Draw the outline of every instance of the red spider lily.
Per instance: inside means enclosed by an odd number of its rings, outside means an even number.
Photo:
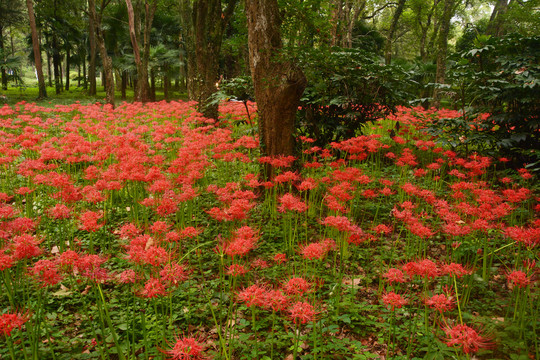
[[[132,269],[127,269],[117,275],[117,279],[118,283],[123,284],[131,284],[136,282],[140,279],[136,272]]]
[[[320,260],[327,254],[327,250],[322,243],[310,243],[300,248],[300,252],[304,258],[309,260],[313,260],[315,259]]]
[[[440,268],[441,274],[446,275],[455,276],[458,278],[463,277],[461,276],[472,274],[472,270],[468,269],[467,269],[460,264],[456,263],[445,263],[440,266]]]
[[[2,271],[12,267],[15,263],[15,259],[10,255],[5,253],[5,250],[0,250],[0,271]]]
[[[274,255],[273,261],[277,263],[277,264],[281,264],[287,261],[287,257],[286,254],[282,253],[278,253]]]
[[[353,199],[353,194],[356,188],[349,183],[347,182],[341,182],[341,183],[335,186],[329,188],[328,191],[333,196],[339,201],[341,202],[345,202],[350,200]]]
[[[166,232],[167,232],[170,227],[170,225],[163,221],[155,221],[150,228],[150,231],[155,234],[162,234]]]
[[[417,262],[409,262],[403,266],[403,269],[407,274],[411,278],[416,275],[427,278],[434,278],[440,276],[440,271],[437,265],[432,261],[428,259],[424,259]]]
[[[452,310],[455,306],[455,302],[453,298],[449,298],[444,294],[438,294],[424,300],[425,304],[429,306],[430,308],[435,309],[440,312],[444,312]]]
[[[391,310],[394,311],[396,307],[397,308],[401,308],[402,307],[408,303],[408,300],[402,297],[401,295],[394,292],[389,292],[382,296],[383,303]]]
[[[268,156],[266,157],[260,157],[259,160],[260,163],[267,163],[271,165],[273,167],[279,168],[284,167],[291,167],[296,158],[292,156],[278,156],[273,158]]]
[[[163,353],[168,356],[168,360],[204,360],[209,358],[203,354],[205,347],[196,339],[192,337],[178,337],[175,341],[171,349],[167,350],[159,350]]]
[[[58,273],[57,264],[56,262],[51,260],[45,259],[41,259],[36,262],[33,267],[29,269],[30,274],[40,283],[42,287],[52,286],[58,284],[62,280],[62,276]]]
[[[350,230],[352,226],[352,224],[348,218],[344,216],[327,216],[322,222],[323,225],[327,226],[332,227],[340,231],[346,232]]]
[[[188,278],[188,272],[183,265],[179,264],[166,264],[163,268],[159,273],[160,277],[160,281],[168,287],[176,287],[182,282],[186,281]]]
[[[249,252],[256,247],[259,236],[251,227],[247,226],[243,226],[235,231],[232,239],[224,245],[224,253],[232,257],[238,256],[243,257]]]
[[[266,292],[263,306],[268,309],[274,311],[280,311],[284,310],[287,306],[289,302],[289,298],[280,290],[270,290]]]
[[[34,257],[38,256],[43,252],[39,245],[42,241],[35,238],[37,237],[27,234],[22,235],[14,237],[12,246],[14,250],[12,255],[14,259],[25,259]]]
[[[79,216],[79,219],[81,223],[81,229],[87,231],[91,232],[95,232],[100,229],[104,225],[100,223],[97,222],[103,217],[103,214],[98,212],[88,211],[86,211]]]
[[[54,219],[66,219],[70,217],[71,215],[71,209],[66,206],[67,205],[61,204],[56,204],[55,206],[47,210],[46,212],[48,216]]]
[[[34,232],[39,223],[39,219],[32,219],[25,217],[18,217],[8,222],[7,226],[7,230],[12,234],[18,234],[29,233]]]
[[[165,284],[162,283],[160,279],[151,277],[145,284],[143,289],[139,293],[140,296],[146,298],[156,298],[168,295],[168,292],[166,289]]]
[[[227,275],[229,275],[235,277],[239,276],[244,275],[249,271],[246,267],[240,264],[233,264],[227,268]]]
[[[304,191],[311,190],[315,189],[318,185],[318,181],[312,178],[305,178],[297,187],[297,189],[300,191]]]
[[[4,336],[11,336],[13,329],[17,328],[21,329],[22,325],[29,320],[29,312],[23,313],[17,312],[15,313],[5,313],[0,315],[0,334]]]
[[[532,281],[531,277],[528,276],[525,272],[518,270],[514,270],[507,275],[507,280],[509,287],[513,287],[516,286],[520,288],[523,288],[528,286]]]
[[[398,269],[394,268],[390,268],[383,276],[387,279],[388,283],[391,284],[395,282],[398,283],[403,283],[407,282],[402,271]]]
[[[281,205],[278,207],[278,211],[281,212],[289,211],[304,212],[308,209],[308,206],[298,198],[293,195],[289,193],[285,194],[279,198],[279,201]]]
[[[312,305],[306,302],[298,301],[292,305],[289,309],[289,314],[294,323],[298,325],[308,323],[306,322],[311,322],[315,320],[318,313]]]
[[[312,284],[300,277],[293,277],[284,284],[283,289],[288,295],[302,295],[312,290]]]
[[[238,293],[238,299],[243,302],[249,307],[254,306],[260,306],[258,307],[264,306],[266,299],[266,288],[256,284],[255,284],[246,288]]]
[[[83,277],[87,278],[92,281],[100,282],[104,281],[108,279],[109,275],[107,270],[101,267],[108,259],[104,257],[97,255],[90,254],[86,255],[80,256],[76,266],[80,272]]]
[[[194,238],[198,236],[202,231],[202,229],[189,226],[181,230],[180,237],[183,238]]]
[[[507,227],[505,230],[505,235],[513,240],[517,242],[523,243],[525,245],[529,248],[533,248],[540,244],[540,227],[536,226],[537,227],[522,228],[524,227],[513,226],[515,227]]]
[[[534,176],[525,168],[520,168],[522,169],[518,169],[518,171],[521,177],[525,180],[531,179]]]
[[[442,328],[446,335],[445,343],[449,346],[454,347],[460,347],[465,354],[473,353],[477,352],[481,348],[491,348],[492,345],[487,338],[480,336],[476,330],[464,324],[459,324],[452,327],[448,326]]]

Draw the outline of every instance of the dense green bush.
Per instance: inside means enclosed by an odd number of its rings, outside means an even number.
[[[406,104],[410,96],[406,89],[409,82],[409,76],[401,67],[393,65],[384,65],[384,61],[380,58],[362,50],[356,49],[333,48],[328,50],[317,49],[301,54],[299,60],[309,83],[301,100],[301,108],[298,114],[299,125],[298,130],[303,135],[315,138],[320,145],[335,141],[357,136],[362,127],[368,122],[384,117],[395,111],[397,105]]]
[[[449,70],[449,85],[445,91],[453,99],[455,106],[462,110],[463,114],[462,118],[436,122],[431,129],[434,134],[442,136],[446,141],[454,146],[485,153],[511,155],[521,161],[534,161],[534,150],[540,148],[539,136],[540,118],[540,37],[524,37],[514,34],[499,38],[494,38],[487,36],[480,36],[475,40],[473,49],[466,50],[456,55]]]

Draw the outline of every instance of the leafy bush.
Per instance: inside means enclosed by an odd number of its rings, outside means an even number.
[[[492,38],[488,36],[478,36],[474,43],[475,48],[457,54],[450,68],[448,94],[452,96],[457,107],[462,110],[463,116],[456,120],[442,120],[434,124],[431,129],[434,134],[439,135],[455,146],[486,153],[511,155],[520,158],[520,161],[532,161],[530,150],[539,149],[540,105],[540,37],[525,37],[514,34],[499,38]],[[462,138],[460,142],[452,141],[457,136]],[[456,129],[468,133],[456,133]]]
[[[298,114],[298,130],[303,135],[315,138],[320,145],[357,136],[361,129],[366,123],[388,115],[395,111],[397,105],[405,105],[409,96],[406,90],[406,86],[409,81],[407,74],[401,67],[392,65],[385,65],[381,59],[367,52],[357,49],[334,48],[328,51],[317,49],[303,53],[299,57],[299,61],[308,80],[308,84],[301,101],[301,108]]]

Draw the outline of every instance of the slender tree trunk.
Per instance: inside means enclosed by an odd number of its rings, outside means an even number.
[[[180,0],[180,19],[182,31],[179,35],[180,44],[183,44],[183,51],[181,51],[179,60],[182,65],[181,68],[181,75],[185,81],[187,94],[189,99],[195,99],[197,94],[196,87],[197,82],[195,81],[196,73],[195,48],[192,10],[191,1],[189,0]]]
[[[42,99],[47,97],[45,82],[42,69],[41,56],[40,46],[38,36],[34,13],[32,0],[26,0],[32,37],[33,50],[37,76],[38,80],[38,85],[39,93],[38,98]]]
[[[400,18],[405,6],[406,0],[399,0],[398,5],[394,13],[391,24],[386,41],[385,48],[385,64],[390,64],[392,56],[392,45],[397,27],[399,19]]]
[[[444,8],[440,26],[437,51],[436,66],[436,78],[435,80],[436,84],[445,84],[446,61],[448,41],[448,37],[450,26],[450,21],[453,14],[454,5],[456,0],[444,0]],[[434,88],[432,106],[439,107],[440,105],[441,95],[440,90],[436,87]]]
[[[60,70],[60,65],[61,67],[60,61],[61,61],[59,48],[57,36],[53,34],[52,44],[53,58],[52,56],[53,62],[54,81],[56,94],[60,94],[62,91],[61,79]]]
[[[426,62],[428,57],[427,55],[426,48],[427,34],[430,28],[433,15],[438,3],[438,0],[434,0],[433,4],[431,8],[428,13],[426,22],[425,27],[422,23],[420,16],[422,14],[418,14],[418,23],[421,29],[420,48],[420,54],[422,61]]]
[[[282,49],[280,29],[280,15],[277,0],[246,0],[245,8],[247,15],[249,53],[250,65],[258,109],[259,125],[259,136],[263,154],[269,156],[276,156],[281,155],[288,156],[294,154],[294,140],[293,133],[296,114],[300,98],[306,86],[306,79],[302,71],[292,63],[275,59]],[[265,174],[269,178],[273,178],[276,170],[267,165]]]
[[[70,49],[68,45],[66,48],[66,59],[65,78],[65,90],[68,91],[69,91],[70,83]]]
[[[102,16],[98,17],[95,6],[94,0],[88,0],[89,6],[89,13],[93,20],[94,27],[96,38],[96,42],[101,56],[103,69],[102,73],[105,84],[106,102],[114,107],[115,103],[115,97],[114,76],[113,71],[112,60],[108,54],[107,51],[103,34],[101,27],[101,17]],[[104,10],[102,6],[101,11]]]
[[[143,55],[141,59],[140,48],[138,32],[136,31],[135,14],[131,0],[125,0],[127,7],[128,13],[129,29],[130,37],[133,49],[137,71],[137,87],[135,91],[135,100],[145,102],[149,101],[151,99],[150,92],[150,87],[148,81],[148,68],[150,48],[150,35],[152,23],[157,6],[157,0],[151,0],[149,4],[149,0],[145,0],[145,27],[143,33]]]
[[[199,110],[205,117],[217,119],[218,115],[218,104],[208,105],[208,98],[217,91],[216,84],[219,78],[219,55],[221,46],[222,34],[223,29],[221,23],[221,0],[197,0],[193,6],[193,12],[195,40],[195,55],[197,71],[197,91],[195,100],[197,100],[199,105]]]
[[[53,86],[53,76],[52,71],[51,56],[50,51],[46,50],[47,62],[47,66],[48,82],[48,86],[51,87]]]
[[[187,55],[187,74],[188,94],[189,98],[198,101],[198,109],[205,117],[218,119],[218,104],[210,104],[209,98],[217,91],[216,84],[219,79],[219,57],[221,49],[223,34],[238,0],[228,0],[224,11],[221,0],[195,0],[192,5],[190,0],[182,0],[181,5],[181,10],[183,26],[186,32],[184,37]]]
[[[88,70],[89,84],[88,95],[95,96],[97,92],[96,75],[96,47],[95,26],[93,16],[89,16],[89,34],[90,56],[89,68]]]
[[[499,37],[504,34],[504,16],[507,12],[509,3],[508,0],[498,0],[493,9],[486,31],[486,33],[490,35]]]
[[[83,81],[83,87],[86,91],[88,87],[87,75],[86,68],[86,60],[84,55],[82,58],[82,63]]]
[[[121,96],[122,100],[125,100],[126,98],[126,90],[128,83],[128,76],[127,71],[123,70],[121,76],[122,79],[121,84]]]
[[[341,32],[340,30],[341,26],[344,2],[343,0],[332,0],[332,12],[331,21],[332,25],[330,37],[330,46],[338,46],[340,43],[339,37]]]
[[[163,80],[163,85],[164,97],[167,102],[169,99],[169,95],[170,81],[168,75],[164,75]]]
[[[152,69],[151,68],[150,75],[150,100],[152,101],[156,101],[156,82],[155,71]]]
[[[3,90],[7,90],[8,86],[8,82],[6,69],[3,66],[1,69],[1,80],[2,88]],[[5,55],[4,51],[5,49],[4,44],[4,40],[3,36],[4,36],[3,32],[3,28],[0,24],[0,52],[4,55]],[[5,57],[4,59],[0,59],[5,61]]]

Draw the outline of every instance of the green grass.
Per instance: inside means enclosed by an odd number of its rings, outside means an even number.
[[[29,102],[35,102],[41,106],[67,105],[77,101],[83,104],[86,104],[105,101],[105,91],[103,86],[99,86],[101,80],[97,79],[98,84],[96,96],[90,96],[84,88],[81,82],[81,86],[77,86],[78,82],[75,80],[78,75],[76,71],[70,71],[70,91],[64,91],[60,94],[56,94],[55,87],[51,87],[47,86],[47,99],[37,100],[38,96],[38,92],[37,81],[34,76],[32,68],[24,68],[22,78],[22,85],[17,85],[12,82],[8,84],[8,89],[4,90],[0,88],[0,105],[5,103],[12,105],[22,101]],[[115,101],[117,105],[122,103],[123,101],[132,102],[134,97],[133,88],[128,88],[126,92],[126,100],[121,99],[121,91],[115,91]],[[187,100],[187,95],[184,91],[180,91],[171,89],[169,92],[169,100]],[[156,90],[156,101],[161,101],[165,99],[162,87]],[[49,81],[46,76],[46,83]]]

